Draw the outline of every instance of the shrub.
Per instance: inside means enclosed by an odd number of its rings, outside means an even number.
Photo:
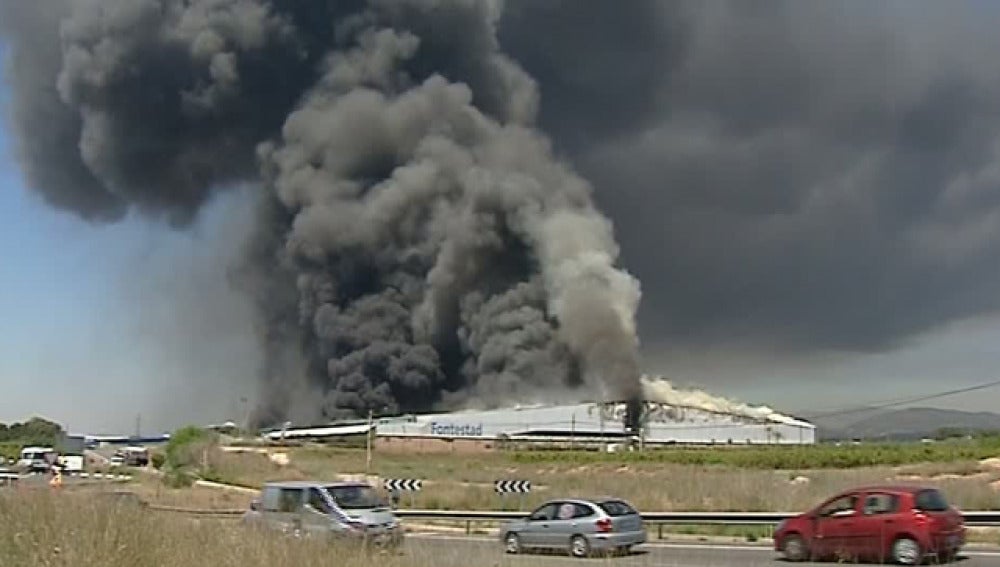
[[[194,426],[189,426],[180,429],[173,433],[165,449],[165,463],[171,467],[196,467],[203,458],[205,451],[216,443],[216,437],[213,432]]]
[[[162,478],[164,485],[165,485],[171,488],[186,488],[192,485],[195,479],[195,475],[188,470],[172,468],[168,468]]]
[[[162,469],[166,461],[166,454],[159,452],[153,452],[150,457],[151,463],[154,468],[158,470]]]
[[[210,452],[214,450],[218,437],[212,432],[193,426],[189,426],[180,429],[173,433],[165,449],[165,454],[160,464],[165,473],[164,482],[169,485],[179,487],[188,486],[197,478],[207,475],[212,476],[208,457]]]

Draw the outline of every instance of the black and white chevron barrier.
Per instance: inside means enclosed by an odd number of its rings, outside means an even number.
[[[496,493],[500,494],[515,493],[520,494],[529,493],[531,490],[531,482],[523,480],[497,480],[494,484],[494,489]]]
[[[132,479],[132,475],[122,474],[98,473],[90,473],[83,472],[79,473],[63,473],[64,476],[70,476],[78,478],[104,480],[127,481]]]
[[[384,486],[387,491],[396,492],[404,491],[411,492],[416,492],[422,490],[422,480],[416,479],[386,479],[384,482]]]
[[[98,473],[93,473],[74,471],[65,471],[61,473],[62,478],[68,477],[92,480],[125,481],[132,480],[133,476],[128,474]],[[0,480],[9,481],[13,481],[30,478],[51,477],[51,473],[47,473],[33,472],[21,474],[6,472],[0,474]]]

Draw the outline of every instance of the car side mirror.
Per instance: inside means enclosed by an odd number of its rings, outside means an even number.
[[[260,511],[261,503],[259,500],[252,500],[250,504],[250,510],[253,511]]]

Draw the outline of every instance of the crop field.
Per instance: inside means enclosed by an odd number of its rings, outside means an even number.
[[[860,484],[920,482],[942,487],[957,506],[966,509],[1000,509],[1000,461],[987,459],[1000,455],[1000,448],[991,441],[924,445],[781,447],[653,450],[642,453],[609,454],[577,452],[501,452],[471,455],[375,453],[369,470],[373,478],[412,478],[424,480],[423,490],[413,495],[404,494],[401,506],[442,509],[486,509],[530,507],[547,498],[565,495],[614,495],[629,499],[642,509],[662,511],[791,511],[804,509],[837,490]],[[257,488],[266,480],[312,478],[335,479],[343,475],[357,475],[365,472],[365,450],[313,447],[270,450],[287,458],[287,464],[279,464],[260,453],[225,453],[214,448],[207,456],[209,478]],[[531,480],[534,490],[523,499],[510,494],[504,502],[493,492],[493,480]]]

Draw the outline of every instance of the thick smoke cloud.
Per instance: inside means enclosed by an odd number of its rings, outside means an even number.
[[[548,140],[533,128],[540,101],[534,80],[500,50],[496,30],[502,4],[475,0],[425,0],[350,2],[271,2],[264,0],[68,0],[5,8],[4,20],[31,23],[32,33],[8,30],[13,53],[9,74],[15,93],[13,120],[29,185],[52,203],[91,219],[114,220],[131,209],[186,227],[215,192],[246,183],[261,185],[259,220],[241,263],[232,270],[234,285],[254,298],[265,361],[259,421],[272,422],[313,410],[316,416],[416,410],[473,400],[486,405],[548,396],[572,386],[602,398],[633,399],[641,394],[634,319],[640,295],[638,281],[616,267],[619,252],[610,223],[592,205],[589,185],[553,155]],[[36,140],[65,137],[55,148]],[[84,172],[79,186],[67,172]],[[53,167],[64,175],[45,176]]]
[[[259,225],[233,281],[256,300],[265,356],[265,419],[280,419],[303,407],[329,415],[368,407],[409,409],[435,403],[550,395],[566,384],[602,389],[600,376],[635,375],[635,343],[631,317],[639,298],[635,281],[616,270],[618,247],[580,179],[560,163],[564,157],[594,183],[597,203],[613,221],[623,264],[645,283],[639,327],[647,343],[668,342],[701,349],[733,340],[798,351],[882,351],[947,323],[1000,308],[1000,265],[994,244],[1000,234],[1000,69],[994,62],[1000,39],[992,28],[1000,9],[989,3],[917,3],[684,2],[573,0],[468,1],[62,0],[20,2],[0,1],[0,27],[8,47],[11,121],[27,183],[51,204],[93,220],[114,220],[132,208],[185,226],[214,192],[238,183],[261,184]],[[530,128],[536,123],[553,138],[552,147]]]
[[[540,123],[596,187],[596,200],[615,222],[625,265],[644,282],[640,328],[646,343],[684,344],[699,349],[740,340],[803,353],[821,350],[876,351],[893,348],[919,332],[1000,307],[1000,273],[996,244],[999,234],[1000,69],[993,62],[1000,40],[991,27],[1000,13],[991,3],[898,2],[817,4],[794,2],[626,2],[540,0],[511,3],[500,26],[501,45],[540,82]]]

